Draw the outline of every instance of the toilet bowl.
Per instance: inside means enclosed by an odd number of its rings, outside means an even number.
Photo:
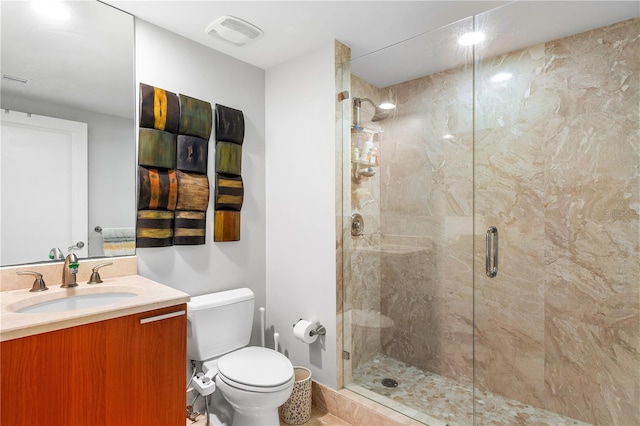
[[[279,425],[277,408],[287,401],[292,391],[295,381],[294,369],[291,363],[284,355],[270,349],[259,347],[246,347],[218,358],[216,366],[204,364],[204,369],[217,368],[215,379],[217,388],[234,409],[233,426],[269,425]]]
[[[228,401],[230,408],[213,406],[213,410],[222,416],[233,409],[233,426],[279,426],[278,407],[286,402],[292,392],[295,382],[294,368],[289,359],[279,352],[263,347],[248,346],[253,319],[254,295],[251,290],[244,288],[193,297],[187,305],[188,328],[187,335],[187,351],[188,359],[202,362],[203,372],[210,378],[214,378],[216,385],[214,396],[221,394],[224,398],[211,398],[219,401],[223,399]]]

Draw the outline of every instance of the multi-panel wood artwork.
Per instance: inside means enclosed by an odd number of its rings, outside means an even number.
[[[208,144],[213,125],[213,113],[210,103],[141,83],[140,88],[140,121],[138,159],[139,176],[138,214],[136,235],[137,247],[162,247],[174,245],[192,245],[205,244],[206,214],[210,194],[207,173]]]
[[[210,103],[181,94],[176,94],[157,87],[140,83],[140,118],[138,160],[138,211],[136,237],[137,247],[164,247],[174,245],[192,245],[205,244],[206,216],[210,195],[209,179],[207,175],[208,144],[213,128],[214,114]],[[215,129],[216,151],[215,161],[214,242],[240,241],[240,212],[244,199],[244,187],[242,177],[242,146],[244,139],[245,127],[243,111],[217,104],[215,108]]]
[[[244,199],[244,188],[241,175],[242,163],[242,147],[245,130],[244,116],[242,111],[221,105],[215,104],[215,128],[216,150],[215,164],[216,178],[214,207],[215,211],[214,218],[214,242],[240,241],[240,212]]]

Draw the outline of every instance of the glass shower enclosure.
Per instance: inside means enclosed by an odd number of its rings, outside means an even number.
[[[637,2],[514,2],[351,61],[351,132],[343,182],[343,214],[346,218],[342,258],[344,386],[427,424],[592,424],[623,425],[640,424],[640,83],[640,6]],[[396,107],[382,116],[377,106],[392,102]],[[462,44],[459,38],[477,36],[476,44]],[[531,22],[545,23],[532,29]]]

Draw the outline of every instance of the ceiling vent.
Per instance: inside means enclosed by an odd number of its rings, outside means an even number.
[[[251,24],[238,18],[230,16],[222,16],[208,25],[205,31],[208,34],[215,37],[237,46],[242,46],[254,41],[261,37],[263,35],[263,31]]]

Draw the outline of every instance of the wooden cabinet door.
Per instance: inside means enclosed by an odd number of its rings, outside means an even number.
[[[53,426],[86,425],[89,420],[104,418],[105,408],[103,397],[104,391],[104,349],[105,345],[104,322],[92,324],[2,342],[0,349],[0,375],[1,379],[0,392],[0,425],[42,425]]]
[[[0,424],[13,426],[26,425],[67,426],[106,425],[110,426],[167,425],[184,425],[186,402],[185,382],[186,360],[186,304],[3,342],[0,345]]]
[[[106,425],[183,425],[186,417],[186,305],[180,305],[129,316],[119,320],[117,327],[109,327],[106,334],[107,350],[106,356],[107,390],[106,400],[107,406]],[[138,354],[141,356],[129,356],[129,354]]]

